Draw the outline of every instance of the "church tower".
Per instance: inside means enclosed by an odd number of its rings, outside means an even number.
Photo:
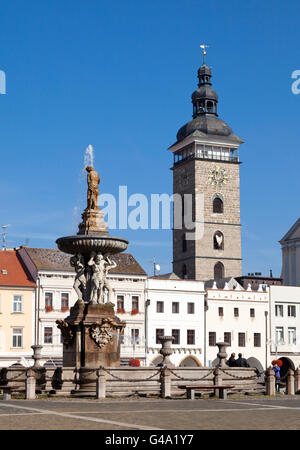
[[[173,154],[173,192],[182,202],[180,210],[183,218],[187,215],[187,206],[185,198],[190,197],[192,206],[191,218],[202,231],[195,240],[190,238],[191,234],[186,226],[173,228],[173,272],[181,278],[204,280],[241,276],[241,229],[240,220],[239,145],[244,141],[234,134],[232,130],[217,114],[218,95],[211,87],[212,70],[203,62],[198,71],[198,89],[192,93],[193,119],[178,130],[176,143],[169,148]]]

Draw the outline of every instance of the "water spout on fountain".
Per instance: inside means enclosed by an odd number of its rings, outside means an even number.
[[[84,158],[84,169],[88,166],[93,166],[94,158],[94,150],[92,146],[93,145],[88,145],[88,146],[85,151]]]

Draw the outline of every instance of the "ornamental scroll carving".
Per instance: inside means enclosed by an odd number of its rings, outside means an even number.
[[[113,337],[113,333],[120,329],[121,334],[125,327],[125,324],[116,322],[113,318],[102,318],[101,322],[97,322],[91,325],[89,330],[91,337],[97,345],[101,348],[103,347],[111,341]]]
[[[59,329],[61,330],[64,344],[67,345],[71,344],[72,341],[74,337],[74,333],[71,325],[67,322],[63,320],[57,320],[56,322]]]

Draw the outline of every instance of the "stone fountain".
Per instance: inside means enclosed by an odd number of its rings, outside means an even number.
[[[91,392],[95,393],[96,379],[95,369],[101,366],[112,367],[120,365],[120,336],[124,331],[125,325],[114,313],[114,305],[112,301],[112,289],[107,278],[109,270],[116,267],[116,263],[112,260],[111,255],[125,251],[128,245],[128,241],[122,238],[109,236],[106,224],[103,219],[103,214],[98,206],[99,200],[99,188],[100,178],[92,165],[86,166],[88,187],[87,194],[87,206],[82,215],[82,221],[79,225],[77,235],[58,238],[56,242],[59,250],[72,255],[69,262],[74,268],[76,273],[74,286],[78,299],[67,318],[55,321],[63,335],[63,367],[75,367],[79,373],[79,392]]]

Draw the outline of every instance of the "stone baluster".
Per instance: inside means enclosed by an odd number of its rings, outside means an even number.
[[[296,392],[300,391],[300,368],[297,368],[295,372],[295,390]]]
[[[26,372],[26,383],[25,381],[26,389],[26,399],[30,400],[36,398],[36,392],[35,394],[36,386],[36,376],[35,371],[31,368],[29,368]]]
[[[96,380],[96,398],[98,399],[102,398],[106,398],[106,375],[104,370],[102,369],[98,369],[96,372],[97,379]]]
[[[275,374],[272,368],[270,367],[266,370],[265,374],[266,376],[265,380],[266,388],[266,395],[273,396],[275,395]]]
[[[172,336],[162,336],[158,338],[162,346],[161,350],[160,348],[160,353],[163,357],[163,361],[162,362],[163,366],[172,367],[174,367],[170,360],[170,356],[173,352],[172,348],[171,347],[173,340],[174,342],[174,337]]]
[[[287,394],[290,395],[294,395],[295,393],[295,381],[294,370],[290,368],[288,371],[287,382]]]
[[[161,372],[160,380],[161,384],[161,397],[164,398],[171,398],[171,376],[170,372],[166,366],[164,367],[162,367]]]
[[[214,377],[213,381],[214,383],[214,385],[218,385],[218,386],[222,385],[222,373],[218,366],[216,368],[213,373]],[[220,397],[220,391],[219,389],[215,389],[214,391],[214,395],[218,397]]]
[[[230,344],[226,342],[219,342],[215,344],[218,346],[219,350],[217,354],[217,356],[219,360],[217,364],[217,367],[222,367],[227,368],[226,361],[227,356],[226,349]]]
[[[31,347],[33,350],[33,354],[32,358],[34,359],[34,363],[33,367],[36,368],[40,368],[41,366],[40,361],[42,358],[41,352],[43,347],[42,345],[32,345]]]

